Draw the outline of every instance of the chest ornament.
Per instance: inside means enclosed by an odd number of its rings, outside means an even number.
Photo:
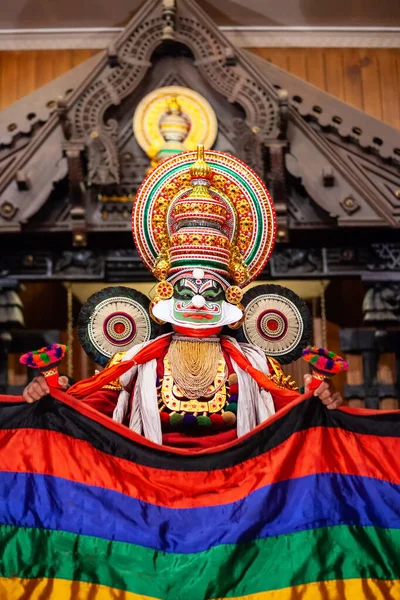
[[[223,429],[233,427],[236,422],[236,403],[231,407],[229,403],[229,385],[227,381],[226,363],[222,356],[219,361],[214,381],[208,388],[203,396],[198,399],[188,399],[173,379],[169,360],[167,355],[164,359],[164,376],[159,389],[159,408],[162,423],[167,424],[174,428],[182,426],[187,427],[212,427],[216,429]]]

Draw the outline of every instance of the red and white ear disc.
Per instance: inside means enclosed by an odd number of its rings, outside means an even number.
[[[245,308],[245,317],[242,328],[242,333],[246,341],[255,345],[264,351],[267,356],[275,358],[281,364],[286,364],[298,359],[301,355],[302,351],[310,342],[312,327],[311,315],[305,302],[291,290],[275,284],[262,284],[250,288],[243,296],[243,304]],[[229,293],[236,292],[234,288]]]

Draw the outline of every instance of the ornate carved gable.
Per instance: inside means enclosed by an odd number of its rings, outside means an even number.
[[[400,158],[397,132],[255,56],[235,48],[192,0],[147,0],[124,31],[107,50],[3,113],[4,132],[0,157],[0,231],[72,231],[74,245],[86,245],[88,232],[130,231],[130,203],[148,167],[148,159],[133,136],[131,119],[136,107],[145,94],[161,86],[179,85],[195,89],[210,102],[217,114],[219,133],[214,147],[237,154],[263,176],[273,196],[278,211],[279,241],[287,241],[291,230],[381,226],[398,227],[400,182],[397,162]],[[103,198],[123,198],[121,203],[103,202]],[[54,96],[64,97],[54,107]],[[43,97],[51,98],[43,105]],[[17,129],[8,129],[13,122]]]
[[[0,190],[7,203],[0,213],[1,227],[13,230],[28,222],[33,228],[70,229],[83,233],[87,229],[118,229],[122,224],[116,221],[115,226],[99,222],[100,209],[94,201],[99,188],[117,189],[123,182],[133,194],[145,172],[145,156],[129,138],[129,123],[134,107],[150,80],[154,88],[162,82],[157,73],[171,76],[176,71],[177,79],[188,85],[195,85],[221,109],[219,145],[240,155],[263,174],[263,143],[270,139],[277,139],[282,129],[282,114],[280,96],[272,85],[266,85],[250,67],[247,58],[233,48],[191,0],[179,1],[173,9],[155,0],[146,3],[117,40],[100,58],[80,86],[59,104],[57,111],[41,120],[41,127],[23,149],[6,165],[0,178]],[[69,173],[69,194],[60,198],[61,183]],[[10,150],[13,143],[6,139],[3,148]],[[52,196],[51,209],[42,209]],[[133,179],[126,176],[128,170],[136,172]],[[133,159],[129,165],[125,159],[130,155]],[[130,142],[133,152],[125,150]],[[123,226],[129,229],[129,218]],[[23,181],[17,182],[17,172]]]

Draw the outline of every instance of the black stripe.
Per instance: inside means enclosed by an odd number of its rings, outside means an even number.
[[[149,467],[182,471],[207,471],[231,467],[269,451],[287,440],[293,433],[314,427],[338,427],[354,433],[396,437],[400,437],[400,411],[396,413],[366,416],[349,414],[338,411],[328,411],[319,400],[313,397],[296,406],[287,414],[233,447],[223,451],[205,455],[192,455],[184,456],[143,446],[109,429],[85,416],[63,403],[48,396],[33,404],[0,403],[0,429],[25,428],[45,429],[59,432],[89,443],[102,452]]]

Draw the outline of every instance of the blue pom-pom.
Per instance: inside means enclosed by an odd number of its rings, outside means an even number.
[[[236,393],[229,395],[229,400],[230,404],[232,402],[237,402],[238,400],[238,394]]]
[[[333,369],[334,365],[334,361],[330,358],[326,361],[325,370],[329,372]]]
[[[183,425],[187,427],[192,427],[197,426],[197,419],[194,415],[190,414],[185,414],[183,418]]]

